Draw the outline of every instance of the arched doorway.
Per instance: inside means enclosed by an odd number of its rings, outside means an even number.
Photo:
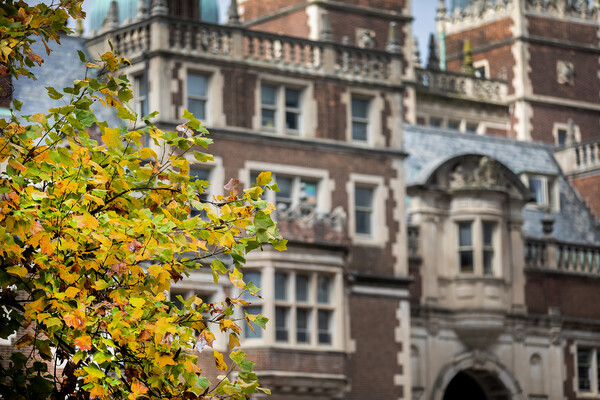
[[[481,370],[467,369],[456,374],[449,383],[444,393],[443,400],[507,400],[511,398],[509,391],[495,374],[485,370]]]

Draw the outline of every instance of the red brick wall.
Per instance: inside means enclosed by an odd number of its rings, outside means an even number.
[[[359,13],[351,13],[346,10],[336,9],[329,9],[329,16],[334,37],[335,42],[341,43],[344,36],[348,36],[350,45],[357,45],[356,40],[356,30],[359,28],[373,30],[375,33],[375,49],[384,50],[387,44],[389,29],[389,23],[394,19]],[[405,40],[402,25],[398,25],[398,38],[401,45],[403,45]]]
[[[309,34],[308,17],[305,8],[297,11],[272,19],[266,21],[252,26],[252,29],[270,32],[277,34],[295,36],[304,38],[308,38]]]
[[[341,141],[346,141],[347,117],[347,104],[341,101],[341,96],[344,90],[341,86],[330,82],[315,82],[314,87],[315,100],[317,101],[317,113],[318,123],[315,135],[318,138],[328,138]]]
[[[600,83],[598,76],[598,55],[593,53],[584,53],[569,49],[564,49],[548,45],[529,44],[528,48],[530,56],[530,64],[532,68],[529,77],[532,83],[534,93],[539,95],[552,96],[567,99],[590,102],[597,104],[599,99]],[[573,63],[574,69],[574,84],[558,84],[556,67],[559,60]]]
[[[512,21],[509,17],[504,19],[500,20],[457,33],[449,34],[446,39],[446,49],[448,56],[454,58],[462,53],[465,39],[469,39],[474,52],[479,47],[488,45],[497,42],[501,40],[510,38],[512,35],[510,29],[512,25]]]
[[[394,385],[394,374],[404,375],[404,369],[411,366],[398,366],[397,361],[397,353],[402,350],[402,344],[395,343],[394,328],[398,323],[396,316],[398,301],[380,298],[360,297],[350,298],[351,329],[352,337],[356,342],[356,352],[351,354],[348,363],[348,370],[351,381],[351,392],[347,398],[351,400],[378,399],[395,399],[402,398],[405,389]]]
[[[252,128],[252,121],[255,111],[254,91],[257,84],[257,78],[256,74],[240,69],[223,67],[221,70],[224,78],[223,97],[223,108],[228,126],[248,128]]]
[[[372,8],[389,10],[394,11],[400,13],[405,6],[405,0],[343,0],[345,4],[358,6],[363,7],[368,7]]]
[[[303,0],[248,0],[239,4],[243,10],[242,20],[247,22],[260,17],[268,15],[283,8],[303,3],[306,2]]]
[[[597,46],[598,41],[597,32],[597,28],[593,25],[583,24],[566,21],[561,21],[555,18],[547,18],[528,15],[527,18],[527,27],[529,35],[533,36],[550,38]]]
[[[537,103],[532,103],[533,115],[530,122],[533,124],[532,137],[533,140],[542,141],[555,144],[555,140],[552,133],[555,122],[566,124],[570,118],[573,119],[574,124],[579,126],[581,133],[581,140],[584,141],[598,137],[598,131],[600,124],[600,112],[589,111]]]
[[[600,303],[600,293],[598,286],[600,279],[583,276],[578,276],[558,274],[552,274],[537,272],[529,272],[525,275],[527,280],[525,289],[527,312],[539,314],[548,314],[549,307],[555,307],[559,309],[562,316],[569,317],[592,319],[600,320],[600,308],[589,306]]]
[[[508,133],[506,129],[500,129],[488,127],[487,126],[485,134],[496,136],[501,136],[505,137],[508,136]]]
[[[600,173],[593,176],[575,177],[569,180],[577,190],[579,194],[587,203],[598,220],[600,218]]]

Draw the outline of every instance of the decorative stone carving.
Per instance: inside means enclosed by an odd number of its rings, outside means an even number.
[[[373,30],[358,28],[356,31],[356,42],[358,47],[363,48],[371,49],[375,47],[375,33]]]
[[[437,336],[440,330],[440,325],[438,320],[436,319],[432,319],[428,321],[427,320],[427,325],[426,327],[429,334],[433,336]]]
[[[552,345],[556,346],[560,345],[562,337],[561,330],[559,327],[552,327],[550,330],[550,334],[549,338]]]
[[[574,66],[572,62],[562,60],[558,60],[556,68],[557,74],[557,81],[559,84],[563,84],[574,85]]]
[[[513,332],[513,337],[516,342],[524,342],[526,338],[527,335],[525,327],[523,325],[519,324],[514,327]]]
[[[449,184],[451,189],[460,189],[468,187],[490,188],[493,187],[502,187],[506,185],[503,179],[496,161],[484,156],[480,158],[478,165],[474,169],[472,165],[457,164],[450,173]]]

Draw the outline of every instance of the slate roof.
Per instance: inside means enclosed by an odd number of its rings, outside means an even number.
[[[33,81],[22,76],[17,80],[13,79],[14,92],[13,98],[23,102],[23,106],[20,115],[29,115],[41,112],[46,112],[50,108],[66,105],[64,100],[53,100],[48,97],[45,87],[52,86],[59,90],[68,86],[72,86],[74,80],[85,77],[85,65],[80,61],[77,51],[83,51],[89,59],[89,54],[85,46],[85,39],[73,36],[61,35],[61,45],[52,42],[48,44],[52,51],[48,57],[43,45],[40,40],[32,45],[32,50],[44,59],[44,63],[40,66],[35,66],[32,70],[38,81]],[[111,109],[101,107],[94,107],[98,120],[106,120],[111,125],[119,125],[119,120]]]
[[[486,155],[500,161],[516,174],[525,173],[557,176],[560,195],[560,212],[551,212],[551,217],[555,219],[553,236],[560,241],[597,245],[600,241],[600,230],[593,215],[565,178],[553,155],[553,146],[547,144],[532,142],[523,142],[506,138],[472,134],[422,126],[404,125],[404,149],[409,155],[405,162],[406,185],[422,184],[425,180],[441,162],[457,155],[469,153]],[[526,206],[523,211],[525,236],[533,238],[543,238],[541,219],[544,217],[544,211]]]

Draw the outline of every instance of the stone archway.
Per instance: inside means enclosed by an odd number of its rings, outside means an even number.
[[[510,371],[491,354],[481,350],[475,350],[463,354],[442,369],[438,375],[431,393],[430,400],[448,400],[472,398],[474,400],[524,400],[521,387]],[[465,385],[479,395],[475,397],[465,396],[464,390]]]

